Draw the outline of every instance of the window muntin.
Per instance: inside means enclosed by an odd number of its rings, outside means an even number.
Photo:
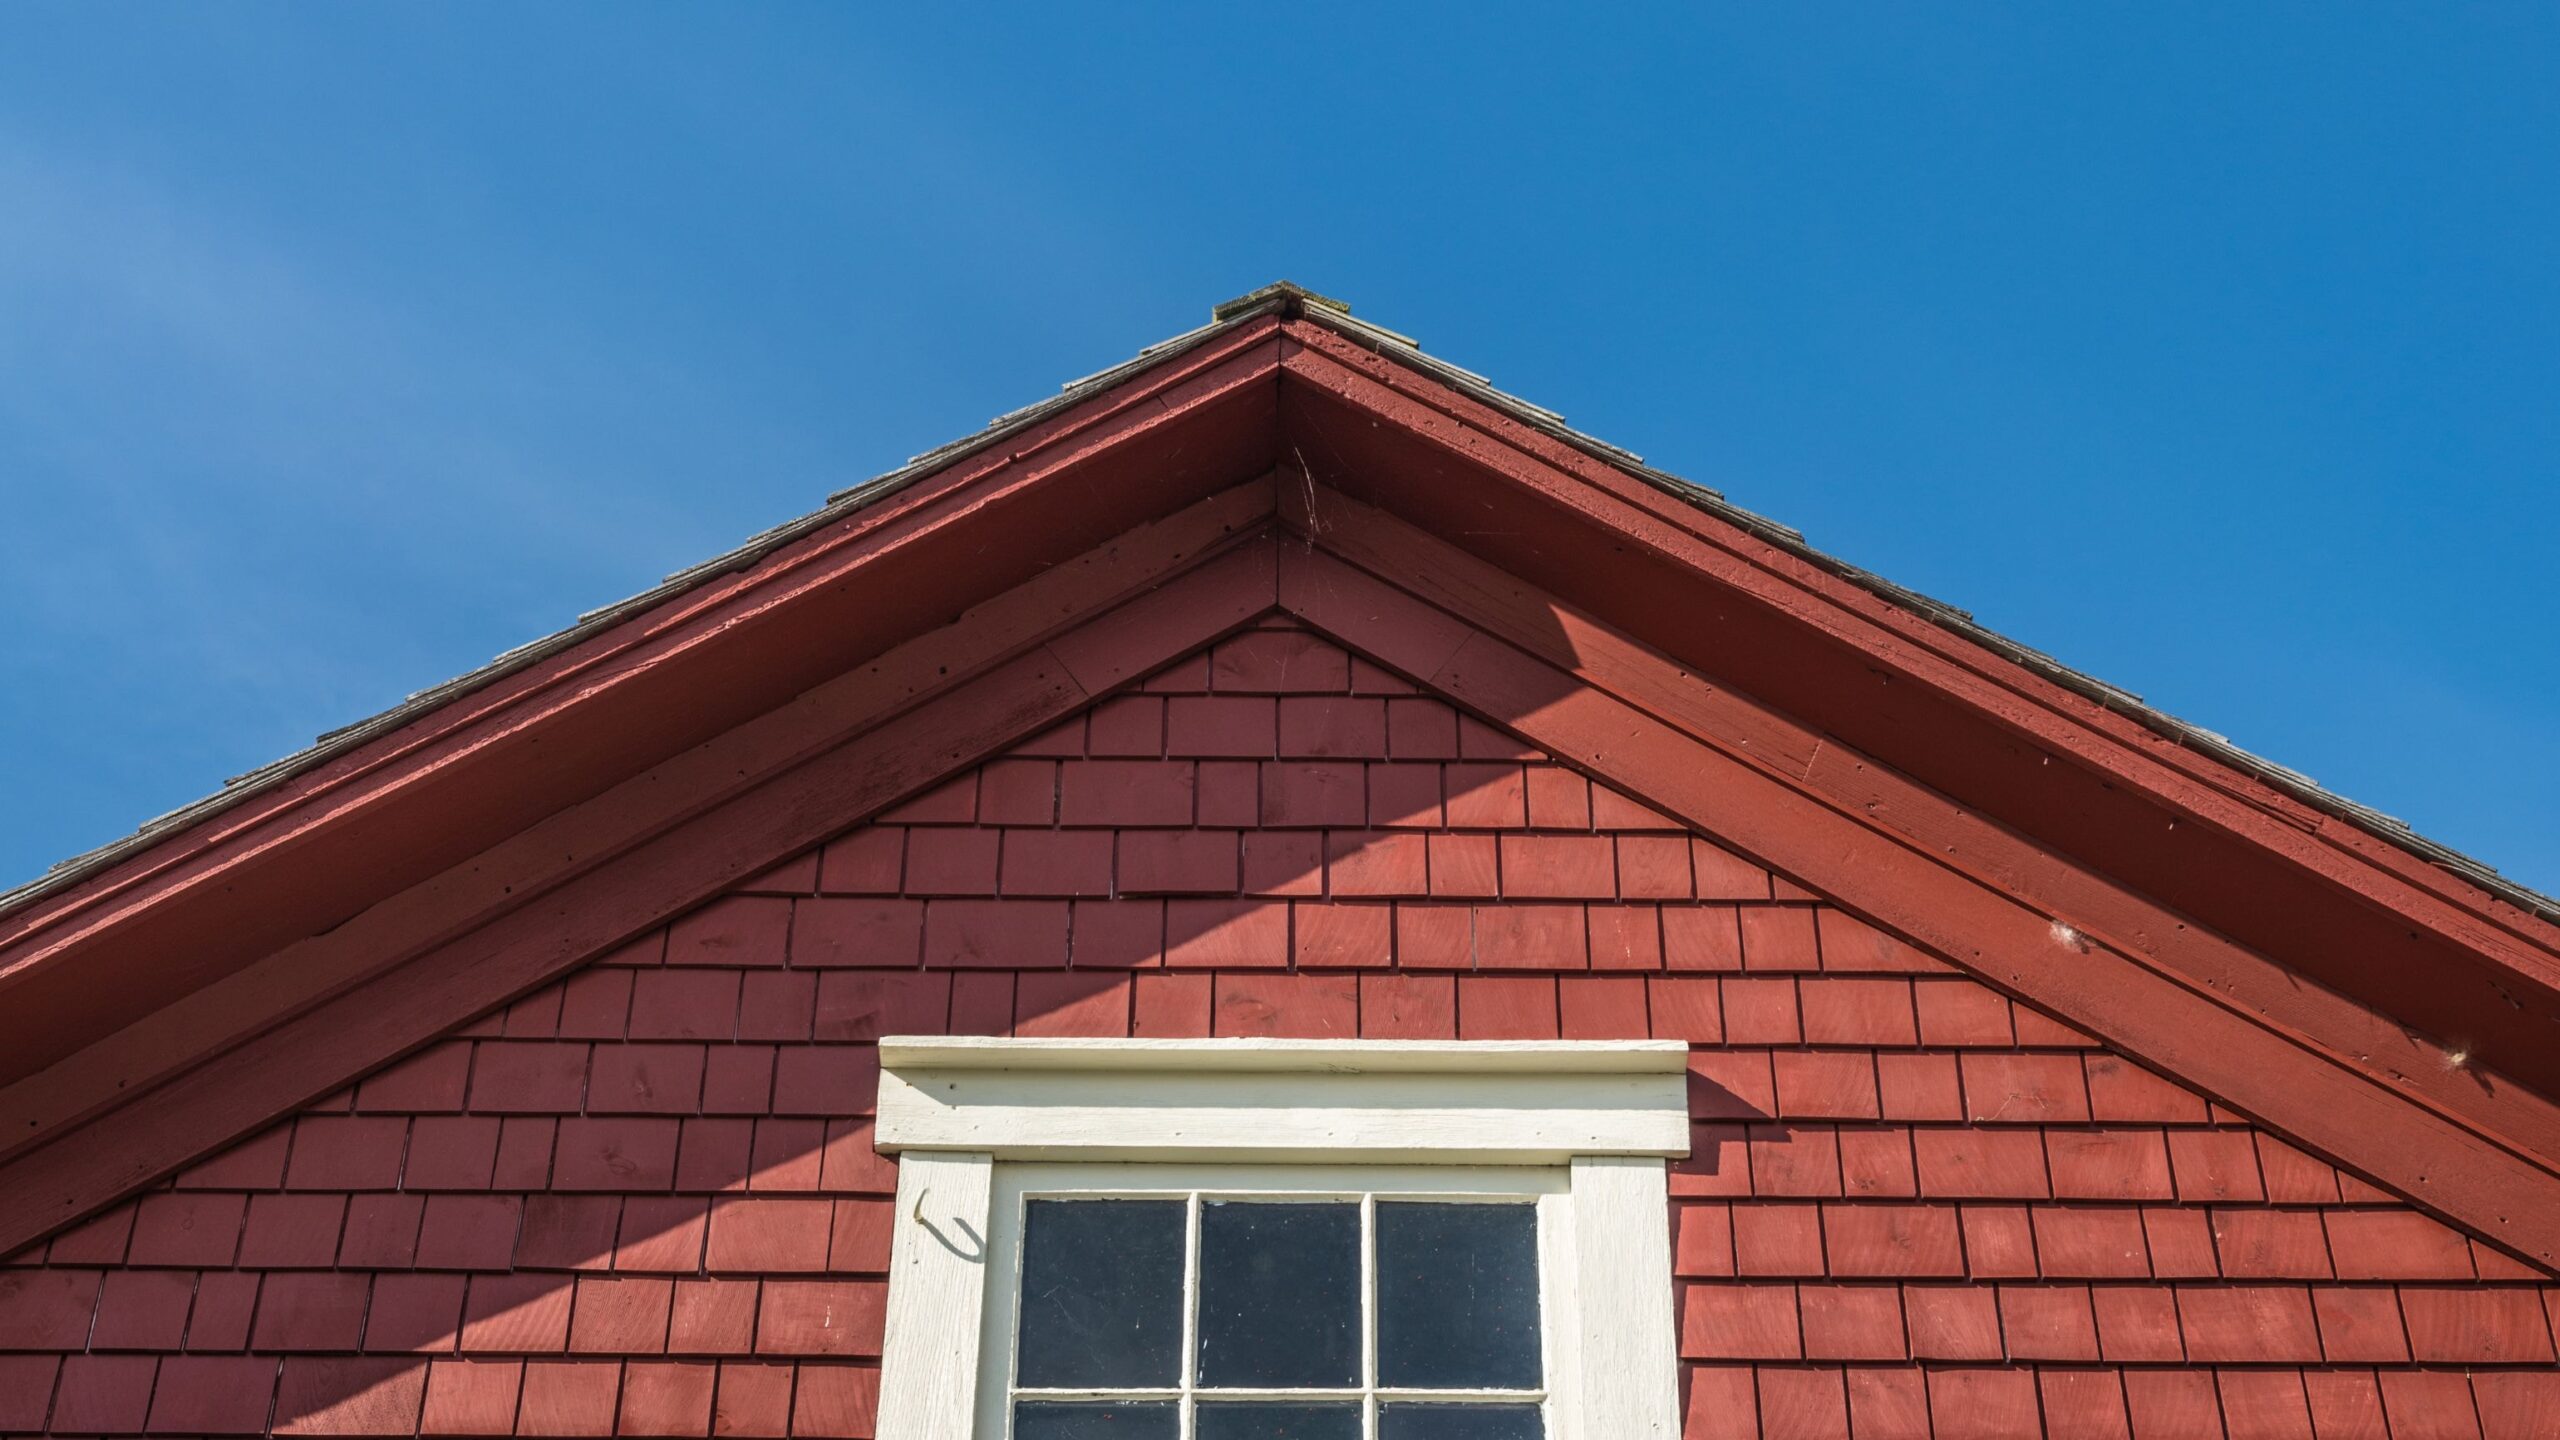
[[[1550,1411],[1562,1379],[1557,1317],[1566,1314],[1569,1175],[1563,1168],[999,1164],[991,1198],[978,1434],[1023,1440],[1542,1440],[1562,1433]],[[1046,1243],[1115,1233],[1120,1250],[1156,1274],[1125,1284],[1096,1248],[1060,1252]],[[1169,1205],[1181,1206],[1181,1286],[1172,1296],[1161,1283]],[[1131,1346],[1128,1335],[1157,1336],[1178,1325],[1177,1369],[1167,1384],[1158,1340]],[[1048,1287],[1074,1274],[1102,1276],[1092,1292],[1064,1295]],[[1126,1327],[1106,1337],[1074,1334],[1079,1314]]]

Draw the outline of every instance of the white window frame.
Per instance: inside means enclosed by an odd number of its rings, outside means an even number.
[[[1419,1184],[1408,1167],[1541,1167],[1563,1175],[1562,1191],[1540,1201],[1548,1328],[1551,1440],[1672,1439],[1680,1430],[1666,1161],[1689,1153],[1684,1046],[1679,1042],[1453,1042],[889,1037],[881,1042],[882,1080],[874,1144],[900,1161],[877,1436],[884,1440],[1002,1437],[1007,1363],[982,1363],[985,1348],[1011,1333],[1011,1270],[1000,1261],[997,1166],[1007,1165],[1006,1194],[1055,1170],[1011,1174],[1013,1165],[1323,1167],[1323,1176],[1266,1170],[1267,1184],[1351,1186],[1350,1170],[1368,1172],[1363,1188],[1397,1191]],[[1130,1172],[1086,1171],[1100,1185],[1128,1184]]]

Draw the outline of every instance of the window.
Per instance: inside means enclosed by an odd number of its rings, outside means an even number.
[[[885,1040],[878,1144],[902,1160],[879,1434],[891,1440],[1585,1440],[1678,1433],[1664,1158],[1687,1152],[1683,1048],[1675,1043],[1459,1043]]]
[[[1563,1169],[1440,1167],[1238,1167],[1030,1165],[1004,1167],[995,1184],[990,1253],[994,1283],[982,1324],[979,1408],[1012,1407],[1014,1440],[1084,1440],[1088,1437],[1218,1440],[1543,1440],[1554,1357],[1546,1314],[1560,1209],[1540,1204],[1569,1190]]]

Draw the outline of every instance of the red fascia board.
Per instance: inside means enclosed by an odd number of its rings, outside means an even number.
[[[776,551],[733,575],[718,576],[235,807],[165,839],[129,860],[0,922],[0,1081],[56,1059],[130,1014],[139,994],[156,1004],[351,915],[372,897],[423,877],[649,763],[770,706],[1057,560],[1226,484],[1264,472],[1276,446],[1273,324],[1265,319],[1183,354]]]
[[[703,813],[729,795],[1046,641],[1082,684],[1106,674],[1069,640],[1049,638],[1066,618],[1116,609],[1115,634],[1154,614],[1168,592],[1198,593],[1180,579],[1186,569],[1268,526],[1272,486],[1266,478],[1219,493],[1159,522],[1133,529],[707,743],[690,748],[542,821],[437,876],[380,900],[343,924],[301,939],[123,1026],[34,1074],[0,1087],[0,1157],[48,1141],[57,1130],[158,1083],[457,934],[463,934],[613,860],[640,839]]]
[[[1315,547],[1281,550],[1280,603],[1309,624],[1523,736],[1579,769],[1723,840],[1865,917],[2205,1091],[2316,1150],[2342,1160],[2476,1233],[2548,1266],[2560,1258],[2560,1176],[2418,1106],[2384,1082],[2341,1065],[2107,947],[2053,929],[2049,915],[1953,868],[1863,818],[1660,722],[1619,697],[1430,605],[1393,582]]]
[[[539,694],[579,683],[610,683],[612,664],[651,644],[703,631],[712,620],[811,566],[864,558],[839,554],[850,546],[875,546],[912,514],[991,474],[1035,462],[1050,466],[1078,458],[1070,444],[1106,443],[1154,412],[1190,409],[1208,397],[1182,393],[1204,376],[1248,355],[1261,362],[1253,379],[1267,372],[1271,356],[1264,352],[1276,322],[1263,319],[1006,438],[725,574],[710,576],[525,668],[506,673],[434,707],[397,729],[320,763],[223,810],[73,887],[39,896],[0,917],[0,947],[10,947],[74,909],[86,908],[192,861],[202,850],[275,814],[302,805]]]
[[[1455,538],[1510,585],[1535,585],[1568,599],[1732,693],[1736,687],[1761,701],[1754,753],[1798,776],[1815,770],[1843,785],[1871,783],[1896,770],[1974,814],[1988,814],[2119,886],[2154,898],[2159,923],[2123,929],[2120,944],[2219,984],[2231,968],[2203,952],[2216,931],[2430,1034],[2465,1040],[2490,1069],[2544,1087],[2557,1059],[2529,986],[2482,956],[2437,939],[2427,951],[2405,926],[2377,922],[2377,909],[2269,856],[2252,841],[2182,817],[2131,788],[2082,772],[1967,705],[1921,685],[1892,680],[1869,658],[1629,543],[1625,532],[1584,527],[1525,491],[1504,492],[1443,453],[1396,443],[1407,433],[1358,414],[1327,419],[1301,399],[1292,420],[1303,454],[1340,464],[1343,487],[1431,535]],[[2411,1040],[2370,1029],[2331,1031],[2341,1050],[2368,1055],[2378,1070],[2397,1064],[2411,1087],[2449,1091],[2486,1084],[2476,1073],[2445,1074],[2441,1042],[2432,1055],[2416,1052]],[[1869,802],[1924,827],[1940,809],[1879,790]],[[2282,979],[2258,987],[2252,1001],[2282,1012],[2312,1001]],[[1855,770],[1857,755],[1875,756],[1887,768],[1866,774]]]
[[[2521,1155],[2560,1157],[2560,1104],[2492,1073],[2447,1069],[2434,1049],[2374,1009],[2171,912],[2114,876],[2082,867],[1980,814],[1945,799],[1831,735],[1812,730],[1736,689],[1682,667],[1464,551],[1326,486],[1309,483],[1281,487],[1283,521],[1327,550],[1375,574],[1392,575],[1401,588],[1723,752],[1904,840],[1946,867],[2034,906],[2224,1007],[2233,1009],[2341,1065],[2389,1078],[2409,1098]]]
[[[842,732],[828,713],[793,704],[747,728],[778,729],[810,753],[796,763],[699,799],[677,824],[648,803],[635,829],[625,791],[645,791],[665,777],[645,775],[585,803],[591,819],[623,834],[587,865],[544,891],[334,992],[251,1037],[202,1058],[189,1072],[58,1123],[44,1141],[0,1161],[0,1255],[72,1222],[577,966],[905,798],[1040,731],[1117,687],[1242,627],[1274,605],[1276,550],[1266,530],[1258,529],[1101,613],[1053,610],[1038,642],[913,706]],[[739,731],[720,743],[768,752],[778,736]],[[696,781],[731,766],[727,755],[697,770]]]
[[[2397,951],[2362,971],[2452,1034],[2517,1015],[2502,993],[2524,986],[2549,997],[2560,964],[2537,941],[2549,927],[2504,907],[2489,912],[2471,886],[2402,884],[2399,864],[2377,869],[2363,852],[2339,850],[2303,830],[2304,807],[1827,572],[1586,457],[1530,454],[1567,448],[1316,327],[1293,328],[1283,415],[1296,449],[1328,479],[1583,605],[1651,643],[1711,672],[1748,652],[1773,679],[1760,692],[1797,713],[1816,715],[1912,773],[2096,863],[2157,884],[2165,896],[2220,881],[2222,910],[2289,886],[2281,926],[2301,938],[2308,905],[2334,944],[2301,946],[2317,963]],[[2528,1016],[2505,1025],[2515,1046],[2547,1055]],[[2214,829],[2232,840],[2210,866],[2195,864],[2197,841]],[[2476,973],[2478,982],[2457,995],[2438,983],[2448,963]],[[1952,737],[1968,726],[1978,732],[1971,776]],[[2048,756],[2086,773],[2079,790],[2061,784]],[[2411,950],[2438,979],[2411,988]],[[2441,883],[2451,879],[2394,848],[2390,855]],[[1481,484],[1487,472],[1516,481],[1509,494]],[[2187,773],[2201,766],[2233,788],[2215,788]],[[2511,1055],[2507,1068],[2529,1074],[2541,1060]],[[2171,847],[2159,843],[2177,818],[2189,823]],[[2272,928],[2277,911],[2261,904],[2260,929]],[[2040,802],[2046,814],[2016,814],[2020,802]],[[1966,651],[1972,668],[1957,666],[1946,651]],[[1405,394],[1430,391],[1435,408]],[[1571,474],[1549,460],[1581,461]],[[2414,940],[2411,921],[2431,922]]]
[[[2182,922],[2221,932],[2435,1036],[2462,1039],[2491,1069],[2560,1095],[2560,1050],[2547,1041],[2552,1004],[2525,976],[2451,940],[2417,931],[2365,898],[2286,862],[2249,837],[2224,830],[2023,736],[2007,717],[1888,670],[1874,654],[1825,635],[1642,543],[1643,519],[1617,529],[1588,523],[1529,488],[1489,485],[1471,461],[1411,440],[1415,432],[1362,411],[1327,411],[1323,400],[1294,392],[1287,406],[1296,448],[1354,496],[1380,505],[1428,533],[1453,538],[1495,567],[1574,602],[1699,673],[1750,691],[1782,713],[1818,721],[1815,733],[1873,756],[1945,795],[2160,900],[2177,915],[2167,927],[2126,937],[2149,951],[2183,945]],[[1808,767],[1823,753],[1806,744],[1797,759]],[[2013,699],[2010,711],[2041,715]]]
[[[2154,762],[2243,805],[2282,818],[2291,833],[2260,836],[2302,857],[2289,843],[2308,837],[2448,901],[2465,914],[2438,917],[2460,934],[2485,921],[2533,948],[2513,956],[2520,967],[2543,966],[2560,981],[2560,925],[2517,911],[2444,868],[2045,677],[1835,572],[1747,531],[1311,321],[1289,323],[1288,376],[1352,397],[1340,377],[1354,374],[1413,406],[1358,402],[1371,419],[1395,418],[1409,433],[1424,436],[1486,468],[1509,468],[1501,452],[1577,479],[1745,567],[1715,573],[1750,590],[1775,608],[1943,686],[1956,677],[1924,675],[1920,662],[1934,659],[2090,733],[2139,752],[2116,763]],[[2007,713],[1996,696],[1967,686],[1967,696],[1993,713]],[[1594,523],[1623,529],[1624,519],[1590,510]],[[2486,936],[2464,942],[2483,948],[2498,942]]]

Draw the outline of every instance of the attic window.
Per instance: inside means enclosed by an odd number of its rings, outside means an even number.
[[[1562,1171],[1444,1167],[1397,1174],[1354,1167],[1033,1166],[1009,1167],[998,1176],[988,1334],[1013,1337],[1013,1353],[983,1359],[1009,1376],[1008,1395],[982,1383],[985,1400],[1010,1407],[1016,1440],[1064,1440],[1087,1435],[1308,1440],[1418,1440],[1437,1435],[1544,1438],[1550,1336],[1543,1315],[1541,1200],[1566,1190]]]
[[[1683,1048],[1677,1043],[884,1040],[878,1145],[901,1160],[879,1434],[886,1440],[933,1435],[1002,1440],[1525,1440],[1677,1434],[1666,1158],[1687,1153]]]

